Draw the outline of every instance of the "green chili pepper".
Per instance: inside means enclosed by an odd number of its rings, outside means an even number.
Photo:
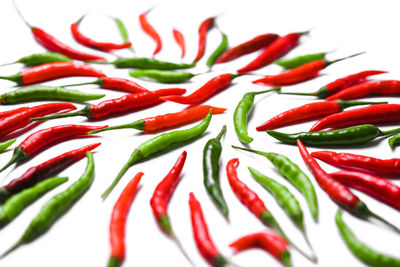
[[[242,143],[247,144],[253,141],[252,137],[248,136],[247,127],[247,117],[251,109],[254,102],[254,99],[255,95],[261,94],[273,91],[279,91],[281,87],[275,87],[275,88],[259,92],[250,92],[245,94],[238,104],[235,110],[233,117],[235,131],[239,139]]]
[[[395,135],[388,140],[389,145],[393,148],[396,146],[400,144],[400,134],[396,134],[398,135]]]
[[[210,68],[214,65],[217,59],[227,50],[228,46],[228,39],[227,35],[221,32],[222,36],[222,38],[221,42],[217,48],[215,50],[209,57],[206,63],[206,65]]]
[[[227,130],[225,124],[222,129],[216,138],[209,139],[203,150],[203,170],[204,184],[207,191],[209,195],[213,201],[223,214],[226,217],[228,217],[229,210],[227,205],[224,199],[220,185],[219,178],[219,161],[222,149],[221,142],[220,140]]]
[[[105,96],[105,94],[89,94],[74,90],[66,89],[62,87],[44,86],[32,86],[28,87],[25,87],[0,95],[0,104],[6,105],[7,104],[14,104],[30,102],[34,101],[51,100],[60,100],[76,102],[81,102],[89,100],[96,100],[101,98]]]
[[[24,190],[10,197],[2,206],[0,212],[0,228],[4,227],[20,214],[23,210],[42,196],[46,193],[50,191],[60,185],[68,181],[68,177],[53,177],[55,178],[50,178],[43,181],[30,188]]]
[[[284,68],[285,69],[290,69],[295,68],[302,65],[306,63],[312,62],[312,61],[324,59],[324,58],[327,53],[326,52],[324,53],[318,53],[305,55],[296,57],[291,59],[285,60],[280,60],[274,61],[274,63]]]
[[[275,153],[264,152],[235,146],[231,146],[234,148],[243,150],[257,154],[266,157],[277,169],[280,174],[293,185],[298,189],[306,199],[309,209],[314,219],[317,220],[318,216],[318,203],[316,193],[313,185],[307,175],[293,162],[287,157],[283,155]]]
[[[123,41],[126,42],[130,42],[129,40],[128,33],[127,29],[122,21],[118,18],[113,17],[112,19],[114,20],[117,25],[119,32]],[[136,53],[132,45],[129,49],[134,53]]]
[[[7,255],[22,245],[31,242],[51,228],[55,221],[62,215],[85,193],[92,183],[94,176],[94,164],[93,155],[89,150],[86,154],[87,158],[87,165],[85,170],[79,179],[64,191],[52,197],[41,209],[37,216],[33,219],[23,235],[18,242],[3,254],[1,258]]]
[[[72,60],[68,57],[64,55],[58,53],[52,52],[46,52],[48,53],[34,54],[24,57],[23,57],[14,62],[4,64],[0,65],[1,66],[3,66],[17,63],[21,63],[28,67],[35,66],[47,63],[58,62],[71,62]]]
[[[165,150],[169,148],[174,145],[176,146],[185,144],[185,143],[198,137],[205,132],[209,125],[212,117],[212,110],[211,110],[201,123],[191,128],[183,130],[174,131],[166,133],[161,134],[143,143],[135,149],[128,160],[124,165],[112,183],[101,196],[104,200],[107,197],[128,169],[137,162],[141,160],[145,159],[154,154]]]
[[[288,134],[270,130],[267,131],[268,134],[277,139],[285,143],[296,144],[296,140],[300,139],[304,144],[314,146],[346,145],[357,145],[367,143],[378,137],[392,135],[400,132],[400,128],[384,131],[379,130],[376,126],[369,124],[364,124],[346,128],[328,131],[310,132],[303,132],[291,134]]]
[[[7,148],[11,146],[16,140],[17,139],[13,139],[11,140],[10,140],[3,142],[0,143],[0,153],[1,153],[5,152]]]
[[[161,61],[151,58],[122,58],[111,62],[93,61],[89,63],[100,64],[112,64],[118,68],[127,68],[148,69],[167,70],[184,69],[191,68],[195,66],[195,62],[190,64],[180,63],[181,64],[176,63]]]
[[[183,83],[195,76],[195,75],[189,72],[179,72],[164,70],[145,69],[143,70],[138,70],[129,72],[129,76],[137,78],[145,77],[150,78],[160,83]]]
[[[336,223],[340,233],[346,244],[353,254],[359,259],[370,266],[377,267],[400,267],[400,260],[383,254],[378,253],[360,241],[348,227],[343,221],[342,216],[342,209],[338,209],[336,216]]]

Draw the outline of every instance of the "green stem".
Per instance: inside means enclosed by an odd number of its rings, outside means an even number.
[[[400,133],[400,128],[396,128],[394,129],[385,131],[381,131],[381,136],[393,135],[394,134]]]
[[[90,106],[86,106],[86,107],[78,111],[65,113],[58,114],[45,116],[41,117],[32,118],[29,120],[34,121],[41,121],[46,120],[44,121],[50,120],[62,118],[78,116],[85,116],[89,118],[90,116]]]
[[[233,148],[242,150],[254,153],[267,157],[269,157],[269,153],[256,150],[255,150],[248,148],[239,147],[232,145]]]
[[[0,143],[0,153],[4,152],[4,151],[16,141],[16,139],[13,139]]]
[[[343,109],[354,106],[361,105],[370,105],[379,104],[385,104],[389,103],[387,101],[377,102],[353,101],[336,100],[341,109]]]
[[[326,67],[334,63],[350,58],[366,53],[367,52],[359,52],[361,53],[357,53],[346,57],[341,58],[331,61],[326,61],[325,63],[325,67]]]
[[[281,89],[281,87],[277,87],[267,90],[256,92],[250,92],[246,94],[250,94],[254,96],[257,95],[265,93],[274,91],[279,92]]]
[[[20,73],[18,73],[13,75],[7,76],[0,76],[0,80],[1,79],[12,81],[18,84],[19,85],[23,84],[22,83],[22,77]]]
[[[172,239],[177,246],[180,250],[184,256],[193,267],[197,267],[196,266],[193,261],[192,261],[187,253],[184,249],[183,246],[177,237],[171,232],[171,235],[170,235]]]
[[[227,127],[225,126],[227,125],[224,125],[219,133],[216,138],[216,139],[220,141],[222,137],[226,132]]]
[[[145,128],[145,121],[143,120],[139,120],[131,123],[120,125],[108,127],[101,129],[96,130],[88,132],[88,134],[93,134],[105,131],[120,129],[126,129],[131,128],[143,131]]]
[[[89,85],[93,84],[97,85],[102,86],[103,82],[103,79],[101,78],[99,79],[98,79],[92,82],[90,82],[75,84],[64,85],[61,87],[70,87],[74,86]]]
[[[6,251],[0,256],[0,260],[1,259],[3,258],[12,252],[23,244],[22,240],[19,241],[14,245]]]
[[[318,94],[317,92],[309,93],[304,93],[298,92],[300,93],[292,92],[283,92],[279,91],[276,93],[280,94],[289,95],[297,95],[312,96],[317,96]]]
[[[121,262],[118,258],[114,257],[110,257],[109,261],[108,262],[107,267],[117,267],[121,266]]]
[[[10,160],[4,167],[0,169],[0,172],[4,171],[6,169],[11,165],[14,163],[19,162],[24,160],[29,156],[23,151],[25,150],[21,147],[16,147],[14,150],[14,152],[11,159]]]
[[[101,196],[101,197],[104,201],[111,192],[120,180],[122,177],[131,166],[131,164],[127,162],[128,163],[125,163],[121,170],[120,170],[118,174],[115,178],[110,186],[105,190]]]
[[[367,214],[367,215],[380,221],[389,227],[397,233],[399,233],[400,235],[400,229],[394,225],[390,223],[390,222],[378,215],[374,213],[368,209]]]

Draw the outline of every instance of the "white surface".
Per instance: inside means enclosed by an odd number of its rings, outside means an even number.
[[[211,235],[223,255],[231,255],[228,245],[238,237],[266,229],[235,197],[227,182],[225,168],[227,161],[234,157],[240,157],[239,177],[262,198],[289,236],[306,251],[306,246],[300,234],[272,197],[250,177],[246,166],[251,166],[287,185],[300,202],[305,214],[305,224],[311,241],[319,258],[319,264],[313,265],[292,249],[293,266],[364,266],[350,252],[339,235],[334,220],[337,207],[318,186],[311,174],[306,168],[295,146],[280,144],[263,132],[256,132],[255,127],[272,116],[290,108],[311,102],[311,98],[273,95],[257,96],[248,131],[255,139],[252,148],[286,154],[308,174],[316,188],[320,210],[319,223],[314,223],[302,196],[278,174],[267,160],[261,157],[232,149],[230,145],[240,145],[233,130],[232,117],[235,106],[245,92],[266,88],[249,83],[254,77],[238,77],[233,86],[209,100],[206,104],[229,108],[226,114],[214,116],[206,134],[195,142],[138,164],[130,169],[106,201],[102,203],[100,195],[110,183],[136,146],[154,136],[140,134],[134,130],[122,130],[100,134],[98,138],[74,140],[54,146],[15,169],[11,168],[2,173],[0,179],[5,183],[20,175],[28,168],[67,151],[99,141],[103,144],[95,152],[96,176],[91,189],[45,234],[31,244],[23,246],[0,261],[1,267],[48,266],[105,266],[109,257],[108,226],[111,210],[122,189],[137,172],[143,171],[142,187],[131,208],[127,224],[125,266],[190,266],[175,245],[158,229],[150,209],[149,200],[156,185],[166,175],[181,152],[187,149],[188,155],[183,172],[183,177],[172,198],[169,212],[173,228],[190,256],[199,267],[207,265],[198,252],[193,240],[188,207],[188,194],[193,191],[201,203]],[[397,79],[400,66],[398,54],[400,45],[397,1],[337,1],[331,2],[309,1],[161,1],[148,18],[161,35],[164,47],[156,59],[179,61],[180,50],[173,39],[172,30],[174,25],[185,34],[187,46],[186,62],[193,60],[197,50],[197,27],[204,18],[224,12],[218,20],[219,27],[228,35],[230,44],[235,45],[262,33],[273,32],[280,34],[311,29],[311,34],[302,38],[299,46],[288,54],[287,59],[298,55],[338,49],[328,57],[333,59],[366,50],[365,55],[332,65],[317,79],[284,89],[290,91],[312,91],[337,78],[363,70],[380,69],[391,72],[378,78]],[[31,24],[42,28],[64,42],[80,50],[100,54],[74,43],[68,26],[87,11],[92,11],[79,28],[95,40],[120,42],[120,38],[113,22],[103,16],[102,12],[121,18],[126,24],[134,47],[140,56],[151,56],[155,43],[140,30],[137,17],[156,2],[132,1],[27,1],[19,0],[18,6]],[[0,62],[9,62],[30,54],[45,51],[34,40],[29,30],[14,11],[10,0],[0,1]],[[226,222],[214,206],[203,187],[201,163],[204,143],[218,133],[223,124],[227,124],[228,132],[223,141],[223,151],[221,161],[221,185],[230,210],[230,223]],[[52,195],[65,189],[81,175],[86,163],[83,159],[60,174],[70,177],[70,181],[49,193],[26,210],[13,222],[0,232],[0,254],[17,241],[40,208]],[[378,251],[399,257],[399,236],[385,229],[363,222],[345,213],[344,219],[357,236]],[[122,117],[92,123],[81,117],[46,122],[18,139],[17,144],[34,131],[52,126],[71,123],[97,125],[117,125],[154,115],[181,110],[185,107],[171,102]],[[254,53],[227,64],[216,66],[214,72],[196,77],[190,83],[180,85],[191,93],[217,74],[234,71],[254,58]],[[235,263],[245,267],[282,266],[265,252],[254,250],[232,257]],[[388,158],[397,156],[399,150],[391,151],[385,140],[371,146],[335,150]],[[400,213],[358,192],[372,210],[399,226]],[[205,56],[193,73],[206,71],[205,61],[220,41],[220,35],[215,29],[209,33]],[[123,94],[88,86],[75,89],[94,93],[106,93],[105,99],[115,98]],[[128,70],[99,66],[107,75],[128,78]],[[67,78],[45,83],[51,85],[59,85],[89,81],[93,78]],[[279,129],[288,132],[295,132],[309,129],[314,122]],[[0,68],[0,75],[12,74],[19,71],[19,65]],[[271,74],[278,73],[281,68],[271,65],[256,73]],[[136,80],[150,90],[169,86]],[[12,90],[13,83],[0,80],[2,91]],[[0,161],[3,165],[11,156],[12,151],[0,155]],[[0,111],[11,109],[16,106],[0,106]],[[328,171],[334,171],[333,167],[320,163]],[[130,56],[130,51],[120,51],[120,55]],[[390,98],[390,103],[399,103],[398,98]],[[115,57],[104,54],[110,61]],[[310,147],[310,152],[318,150]],[[30,103],[17,106],[38,104]]]

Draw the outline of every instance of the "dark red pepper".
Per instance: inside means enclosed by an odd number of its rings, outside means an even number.
[[[196,56],[193,62],[198,62],[203,56],[205,51],[206,43],[206,39],[208,31],[214,26],[215,21],[215,17],[211,17],[206,19],[200,24],[198,31],[199,36],[198,47],[198,51]]]

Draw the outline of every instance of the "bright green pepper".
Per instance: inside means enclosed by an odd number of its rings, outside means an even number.
[[[195,76],[195,75],[189,72],[180,72],[164,70],[146,69],[142,70],[138,70],[129,72],[129,76],[137,78],[145,77],[150,78],[160,83],[183,83]]]
[[[206,63],[207,66],[211,68],[215,63],[218,58],[227,50],[228,46],[228,38],[226,34],[222,33],[222,38],[221,42],[217,48],[215,50],[209,57]]]
[[[292,69],[302,65],[306,63],[312,62],[312,61],[324,59],[324,58],[327,53],[317,53],[313,54],[310,54],[296,57],[291,59],[285,60],[280,60],[274,61],[274,63],[284,68],[285,69]]]
[[[194,67],[196,64],[195,62],[191,64],[180,63],[180,64],[176,63],[161,61],[151,58],[122,58],[111,62],[107,62],[95,61],[89,63],[100,64],[113,64],[115,67],[120,68],[129,68],[146,69],[169,70],[182,69],[186,69]]]
[[[13,139],[11,140],[10,140],[3,142],[0,143],[0,153],[1,153],[5,152],[7,148],[11,146],[16,140],[17,139]]]
[[[396,146],[400,144],[400,134],[396,134],[398,135],[395,135],[388,140],[389,145],[393,148]]]
[[[126,42],[130,42],[129,39],[128,32],[123,22],[118,18],[114,17],[112,18],[117,25],[119,32],[123,41]],[[131,47],[129,48],[134,54],[135,52],[133,46],[129,46]]]

